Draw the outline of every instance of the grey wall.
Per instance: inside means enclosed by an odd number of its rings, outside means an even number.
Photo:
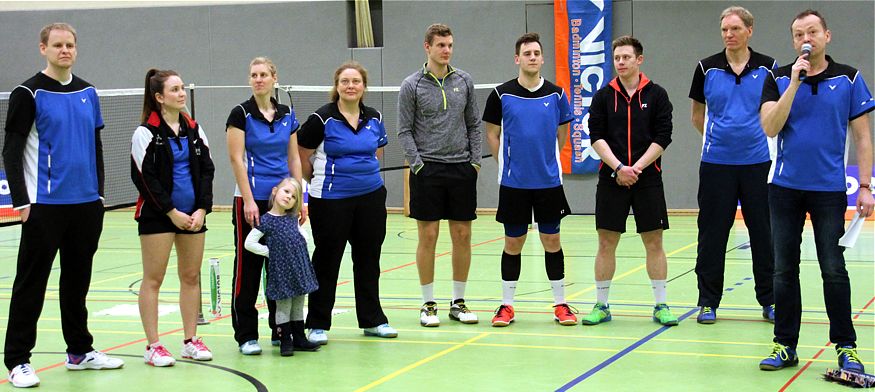
[[[499,83],[516,76],[512,46],[517,36],[527,31],[541,32],[546,57],[545,76],[554,80],[552,1],[462,1],[452,2],[408,1],[383,1],[384,48],[348,50],[346,39],[346,5],[342,2],[317,2],[50,11],[0,11],[0,36],[4,37],[0,67],[0,91],[8,91],[46,65],[37,50],[39,28],[53,21],[67,21],[77,28],[79,35],[79,58],[74,72],[102,89],[142,87],[145,70],[150,67],[178,69],[186,82],[201,85],[245,85],[248,60],[257,55],[268,55],[278,64],[281,84],[330,85],[333,69],[346,59],[361,60],[370,71],[370,85],[396,85],[425,61],[421,42],[425,27],[434,22],[448,23],[453,29],[455,41],[454,65],[471,73],[477,83]],[[752,47],[776,58],[783,65],[795,59],[788,27],[794,14],[808,7],[818,7],[827,17],[833,40],[827,52],[836,60],[857,67],[871,87],[875,85],[873,52],[875,1],[824,2],[807,1],[703,2],[620,0],[614,2],[613,35],[635,34],[645,46],[644,72],[667,89],[674,104],[675,139],[665,155],[668,208],[696,208],[697,176],[701,140],[690,124],[688,89],[695,62],[722,49],[717,17],[723,8],[737,3],[751,10],[756,18]],[[224,139],[224,121],[231,107],[249,96],[248,89],[197,90],[196,116],[208,132],[219,173],[215,185],[216,203],[229,204],[233,186]],[[565,177],[566,190],[575,213],[590,213],[594,210],[595,177],[574,175]],[[481,208],[497,206],[496,164],[488,158],[481,172],[478,195]],[[400,171],[385,172],[390,206],[401,206]],[[394,102],[382,102],[373,95],[367,103],[394,112]],[[302,109],[319,103],[295,100],[300,121],[309,113]],[[388,124],[390,136],[395,134],[394,124]]]

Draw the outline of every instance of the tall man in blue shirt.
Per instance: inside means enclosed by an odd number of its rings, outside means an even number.
[[[721,33],[726,49],[699,62],[696,67],[689,94],[692,101],[692,124],[703,137],[698,194],[698,253],[696,266],[699,294],[698,305],[701,309],[696,321],[703,324],[713,324],[716,320],[716,312],[722,296],[726,248],[739,200],[749,233],[756,297],[767,320],[774,321],[774,302],[772,286],[773,263],[768,204],[763,202],[768,196],[768,175],[771,163],[768,143],[759,121],[758,111],[763,82],[767,77],[769,69],[776,68],[776,61],[771,57],[755,52],[747,44],[753,32],[753,15],[744,8],[735,6],[725,9],[720,16]]]
[[[519,76],[495,88],[488,98],[483,117],[487,133],[486,138],[493,156],[498,163],[499,202],[496,220],[504,224],[505,240],[501,261],[503,300],[492,321],[494,327],[504,327],[514,320],[513,297],[521,271],[521,253],[533,212],[544,250],[545,266],[554,297],[554,319],[563,325],[575,325],[578,320],[565,301],[564,282],[564,257],[560,241],[560,220],[571,212],[562,187],[561,164],[558,157],[568,132],[568,124],[573,118],[567,96],[561,88],[546,80],[539,74],[544,60],[538,33],[527,33],[519,38],[515,45],[515,61],[519,66]]]
[[[860,188],[857,197],[857,209],[863,218],[871,215],[874,203],[870,181],[872,172],[872,145],[868,113],[875,109],[875,101],[858,71],[847,65],[837,63],[825,53],[832,36],[821,13],[808,9],[796,16],[791,26],[794,47],[799,56],[795,62],[774,70],[764,84],[761,108],[762,126],[768,136],[778,136],[778,152],[769,192],[769,200],[775,259],[774,292],[776,303],[773,351],[759,364],[762,370],[775,370],[798,365],[797,346],[801,321],[801,302],[799,273],[801,236],[805,222],[806,213],[810,214],[821,273],[825,305],[830,324],[830,340],[836,347],[839,368],[863,373],[864,367],[856,351],[856,336],[852,321],[850,283],[839,239],[843,234],[846,208],[845,156],[848,124],[852,129],[859,170]]]
[[[93,256],[98,246],[104,211],[101,200],[103,192],[103,164],[100,131],[104,126],[99,107],[99,99],[93,86],[71,73],[77,55],[75,30],[65,22],[45,26],[40,33],[40,52],[47,60],[46,68],[14,89],[10,95],[3,156],[14,208],[19,211],[22,223],[16,274],[11,295],[3,361],[9,370],[8,380],[16,387],[36,387],[40,381],[29,361],[36,340],[38,319],[43,306],[47,284],[55,257],[59,250],[61,254],[60,292],[61,324],[67,347],[66,367],[71,370],[120,368],[124,363],[120,359],[109,357],[93,348],[93,338],[87,327],[86,298],[90,284]]]

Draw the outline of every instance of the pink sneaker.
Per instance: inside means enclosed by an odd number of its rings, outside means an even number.
[[[147,346],[144,356],[144,360],[146,364],[157,367],[167,367],[175,365],[175,359],[165,347],[159,343]]]
[[[208,361],[212,360],[212,353],[203,342],[201,338],[194,336],[189,343],[185,343],[183,347],[181,356],[184,358],[191,359],[198,361]]]

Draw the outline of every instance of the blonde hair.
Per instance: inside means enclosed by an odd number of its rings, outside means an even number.
[[[48,38],[51,31],[56,30],[68,31],[72,34],[74,38],[74,42],[78,41],[77,40],[77,35],[75,30],[70,24],[64,23],[54,23],[44,26],[40,32],[40,43],[44,44],[48,44]]]
[[[272,76],[276,76],[277,72],[277,68],[270,58],[262,56],[254,58],[250,63],[249,67],[250,73],[253,66],[263,64],[267,66]]]
[[[301,184],[295,179],[290,177],[286,177],[275,186],[272,189],[270,197],[268,201],[268,208],[269,210],[273,209],[274,201],[278,189],[288,182],[295,190],[295,202],[292,208],[286,210],[285,215],[297,215],[302,208],[303,203],[302,188]]]
[[[743,22],[746,27],[752,27],[754,23],[754,16],[746,9],[742,7],[738,6],[734,6],[724,9],[720,16],[721,23],[723,19],[730,15],[735,15],[739,17]]]

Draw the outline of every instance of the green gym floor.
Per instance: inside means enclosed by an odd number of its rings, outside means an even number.
[[[758,371],[758,362],[771,351],[772,325],[764,321],[754,296],[746,229],[739,220],[730,238],[723,300],[716,325],[696,325],[696,216],[673,216],[664,241],[669,264],[668,299],[675,314],[683,320],[678,327],[666,328],[651,322],[652,295],[643,260],[644,249],[636,233],[625,233],[618,250],[617,270],[611,293],[613,322],[596,326],[561,326],[552,321],[552,298],[543,267],[543,251],[534,234],[524,249],[523,270],[516,297],[516,321],[507,328],[492,328],[489,321],[501,298],[499,262],[504,232],[491,215],[483,215],[474,223],[472,265],[466,300],[482,321],[476,325],[463,325],[448,319],[446,310],[451,288],[449,236],[444,222],[437,250],[435,295],[439,298],[442,326],[425,329],[418,324],[420,293],[415,264],[416,222],[390,213],[383,251],[381,289],[383,307],[400,336],[395,339],[366,338],[355,324],[351,261],[344,260],[330,342],[318,352],[280,358],[277,348],[270,347],[267,319],[261,320],[262,356],[241,356],[237,350],[229,317],[233,245],[229,213],[220,212],[209,215],[205,258],[216,257],[221,260],[223,313],[220,317],[209,317],[208,263],[204,262],[204,310],[211,323],[198,329],[216,359],[201,363],[179,360],[173,368],[154,368],[143,364],[144,336],[136,309],[141,267],[139,244],[131,211],[107,212],[88,300],[90,326],[97,349],[126,359],[122,370],[72,372],[65,369],[58,307],[57,262],[50,283],[32,361],[42,381],[40,391],[276,391],[297,390],[330,391],[465,391],[626,390],[757,390],[835,391],[847,388],[821,380],[826,367],[835,367],[835,352],[828,344],[828,323],[823,304],[820,275],[810,229],[805,230],[801,266],[804,310],[797,367],[774,372]],[[875,370],[873,355],[875,324],[873,277],[873,225],[869,221],[856,247],[844,252],[852,284],[852,304],[860,354],[870,374]],[[593,216],[572,216],[563,221],[562,234],[566,265],[567,300],[582,312],[588,312],[594,303],[593,261],[597,245]],[[175,260],[171,259],[161,298],[166,313],[158,322],[163,342],[178,356],[182,338],[176,291]],[[5,328],[18,244],[19,226],[0,228],[0,328]]]

